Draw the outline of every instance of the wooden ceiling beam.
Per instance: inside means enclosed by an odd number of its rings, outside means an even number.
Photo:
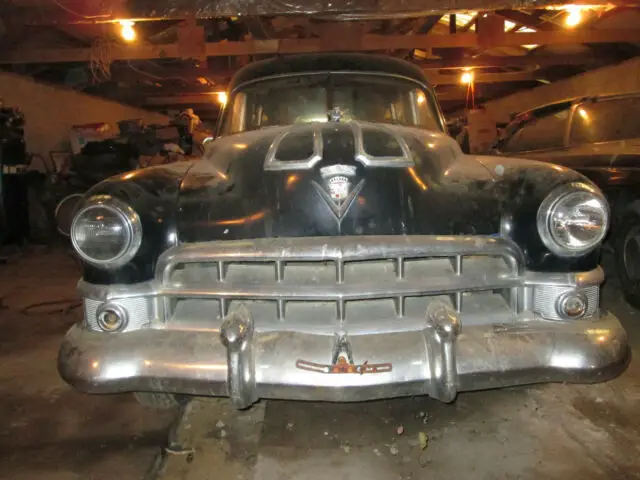
[[[459,60],[436,60],[414,61],[418,66],[425,70],[470,68],[507,67],[516,67],[543,68],[558,65],[572,65],[570,66],[600,64],[604,61],[589,54],[559,55],[536,55],[504,56],[484,56],[476,58],[471,58]]]
[[[180,105],[202,105],[217,104],[217,95],[214,93],[204,93],[202,94],[190,94],[176,95],[156,96],[148,97],[144,103],[145,106],[157,106]]]
[[[260,2],[241,0],[230,2],[216,2],[209,0],[109,0],[87,2],[86,0],[59,0],[65,9],[50,0],[14,0],[0,3],[0,16],[11,15],[12,20],[21,23],[42,24],[65,23],[96,23],[120,18],[151,19],[181,19],[193,14],[196,18],[203,19],[238,16],[320,15],[324,18],[349,19],[357,19],[423,16],[427,14],[442,14],[473,11],[492,11],[502,9],[510,5],[503,0],[405,0],[398,2],[387,0],[353,2],[353,0],[334,0],[330,2],[315,0],[291,0],[287,2]],[[510,4],[514,7],[522,9],[533,8],[558,7],[566,4],[566,0],[519,0]],[[589,5],[603,5],[638,6],[637,0],[590,0]]]
[[[112,65],[111,74],[114,81],[134,84],[139,83],[161,84],[161,87],[153,87],[159,90],[165,87],[165,83],[171,82],[171,86],[166,88],[175,88],[175,81],[179,80],[186,85],[190,85],[190,91],[196,88],[204,91],[208,88],[198,80],[203,77],[223,87],[236,72],[232,69],[202,69],[185,66],[177,67],[158,66],[152,62],[133,63],[129,62],[125,63],[118,62]],[[413,61],[416,65],[423,69],[428,76],[439,70],[458,70],[462,68],[515,67],[520,67],[532,70],[556,65],[573,66],[586,66],[595,67],[600,66],[605,62],[587,54],[555,56],[551,55],[504,56],[486,57],[459,61],[437,60]],[[166,92],[159,92],[160,96]]]
[[[539,72],[533,71],[523,71],[519,72],[482,73],[474,73],[474,83],[500,83],[505,82],[544,81],[544,77]],[[430,84],[435,86],[440,85],[449,85],[460,84],[460,74],[442,74],[429,71],[424,72]]]
[[[387,36],[366,34],[345,45],[343,50],[355,51],[396,50],[419,48],[467,48],[512,47],[532,44],[547,45],[591,43],[640,43],[640,29],[618,29],[584,30],[578,29],[573,31],[513,32],[492,35],[488,45],[486,39],[480,42],[476,33],[464,33],[449,35],[420,34]],[[210,42],[205,44],[205,55],[209,57],[272,54],[310,53],[327,51],[326,44],[316,37],[305,39],[282,39],[218,42]],[[88,62],[91,55],[91,48],[43,49],[6,50],[0,54],[0,64]],[[181,54],[177,43],[166,45],[113,45],[111,61],[162,58],[180,58]]]
[[[519,25],[535,29],[539,31],[548,31],[557,29],[556,25],[541,20],[539,11],[535,11],[531,13],[515,10],[497,10],[495,13]]]
[[[218,101],[215,92],[211,91],[196,93],[187,93],[176,95],[163,95],[151,96],[147,98],[145,104],[150,106],[178,104],[206,104]],[[507,72],[505,73],[479,74],[475,75],[474,83],[489,83],[512,82],[534,81],[540,76],[534,72]],[[433,73],[427,73],[428,80],[433,85],[455,85],[459,83],[459,76]],[[216,89],[216,91],[224,90],[223,86]],[[461,90],[467,91],[462,85]]]

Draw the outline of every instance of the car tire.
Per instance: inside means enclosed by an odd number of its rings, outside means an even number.
[[[629,211],[622,218],[616,227],[616,237],[614,247],[615,263],[623,294],[627,302],[635,308],[640,309],[640,215],[634,211]]]
[[[161,410],[166,410],[176,408],[186,403],[184,399],[174,394],[161,392],[134,392],[133,394],[137,402],[142,405],[149,408]]]

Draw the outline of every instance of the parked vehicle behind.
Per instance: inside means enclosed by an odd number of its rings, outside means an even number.
[[[625,297],[630,304],[640,309],[640,120],[640,93],[619,95],[605,95],[572,99],[547,105],[516,115],[507,127],[505,136],[496,148],[500,155],[523,157],[550,162],[571,168],[583,174],[600,187],[610,204],[612,213],[612,224],[608,241],[614,252],[616,268]]]

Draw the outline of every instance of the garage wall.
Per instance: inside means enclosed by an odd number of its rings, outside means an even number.
[[[489,112],[493,114],[497,121],[508,121],[510,113],[520,112],[537,106],[578,96],[611,93],[624,93],[640,91],[640,58],[635,58],[616,65],[601,68],[563,80],[524,91],[485,103]]]
[[[29,78],[14,74],[0,72],[0,97],[6,107],[19,107],[25,114],[25,134],[27,149],[30,153],[38,153],[48,160],[50,150],[70,150],[69,133],[73,125],[101,122],[110,123],[113,132],[118,133],[117,121],[127,119],[141,119],[146,123],[167,124],[169,120],[167,116],[121,104],[71,90],[38,83]]]

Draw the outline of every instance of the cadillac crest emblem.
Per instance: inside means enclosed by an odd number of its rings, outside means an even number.
[[[351,165],[335,164],[320,169],[320,175],[323,181],[322,187],[316,182],[312,183],[320,195],[326,202],[332,212],[338,221],[346,214],[354,200],[364,185],[364,180],[360,180],[353,189],[352,179],[356,174],[357,168]]]
[[[329,179],[327,183],[328,190],[331,197],[334,201],[338,202],[342,202],[347,198],[349,193],[349,189],[351,185],[348,178],[344,176],[336,176]]]

